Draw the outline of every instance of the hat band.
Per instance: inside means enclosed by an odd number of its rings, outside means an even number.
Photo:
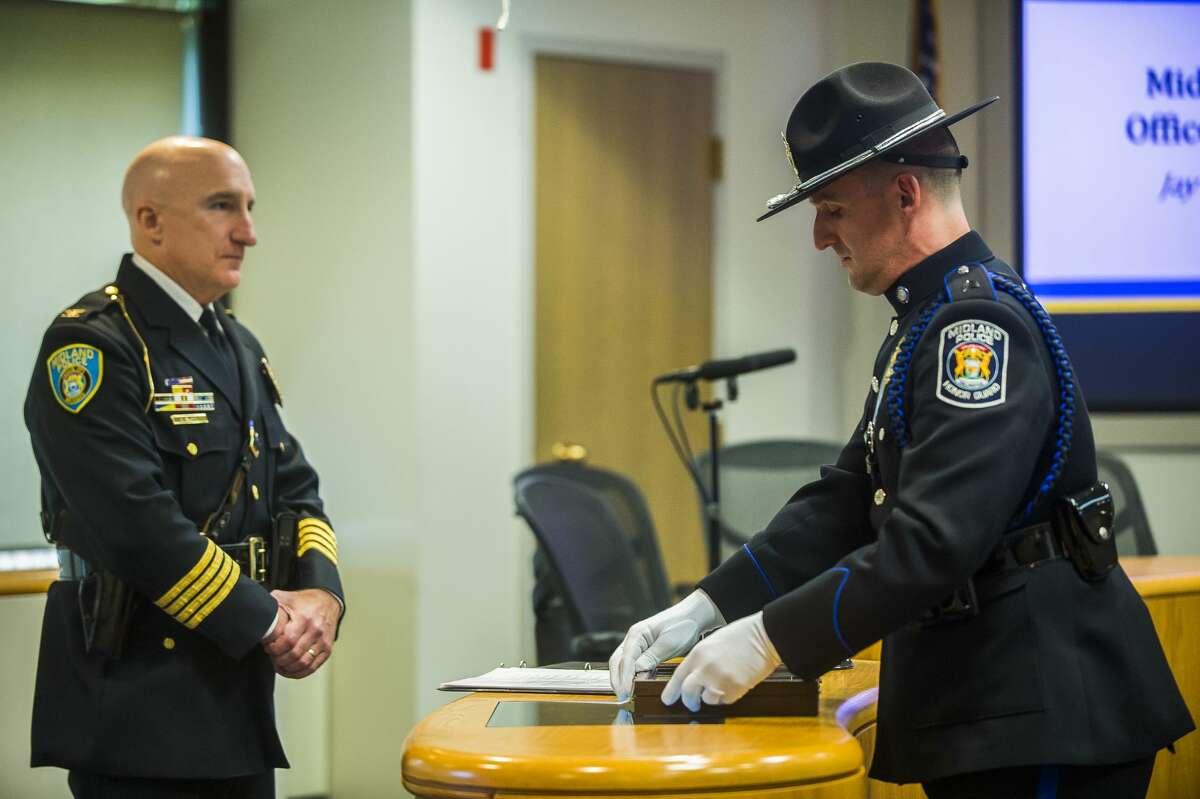
[[[795,185],[790,193],[774,196],[768,202],[767,206],[770,211],[790,200],[794,196],[828,180],[857,166],[923,129],[931,126],[946,116],[946,112],[939,108],[932,113],[898,131],[894,134],[854,156],[823,172]]]

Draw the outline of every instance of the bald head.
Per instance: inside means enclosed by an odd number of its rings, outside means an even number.
[[[126,171],[122,192],[122,205],[129,223],[132,247],[189,292],[204,306],[226,293],[240,283],[240,269],[245,248],[257,243],[249,213],[254,203],[254,190],[248,167],[235,149],[221,142],[206,138],[175,136],[157,140],[140,151]]]
[[[223,159],[249,172],[240,155],[229,145],[212,139],[184,136],[172,136],[153,142],[140,151],[127,168],[122,190],[122,204],[127,217],[131,217],[139,203],[148,201],[161,202],[172,195],[172,182],[190,177],[195,171],[204,171]]]

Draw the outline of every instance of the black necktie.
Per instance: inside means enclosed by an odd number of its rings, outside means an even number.
[[[209,340],[230,376],[236,380],[238,374],[235,360],[230,347],[211,308],[205,308],[202,313],[199,322],[206,332]]]

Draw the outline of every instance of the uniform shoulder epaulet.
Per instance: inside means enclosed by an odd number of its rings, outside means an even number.
[[[106,322],[104,326],[108,328],[108,332],[120,336],[117,331],[125,327],[133,337],[131,343],[140,351],[140,359],[145,372],[148,390],[145,411],[149,411],[154,391],[154,380],[147,346],[141,334],[130,315],[126,305],[125,297],[116,285],[110,283],[98,290],[86,294],[73,306],[60,313],[51,326],[68,321],[81,322],[113,318],[113,322]],[[95,349],[90,345],[78,345],[91,349]],[[111,309],[112,316],[105,314]],[[73,412],[77,412],[76,408],[69,408]]]
[[[114,307],[114,297],[119,295],[119,291],[115,286],[110,284],[84,295],[71,306],[63,310],[56,318],[56,322],[63,320],[86,320]]]
[[[971,299],[998,299],[989,273],[980,263],[959,266],[947,273],[944,279],[947,303]]]

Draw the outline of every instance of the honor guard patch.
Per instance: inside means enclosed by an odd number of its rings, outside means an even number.
[[[965,320],[943,327],[939,339],[939,369],[937,385],[937,397],[950,405],[967,408],[982,408],[1000,405],[1005,401],[1009,336],[1006,331],[993,323],[979,320]]]
[[[47,364],[52,391],[59,404],[70,413],[79,413],[95,395],[102,381],[103,373],[103,353],[91,345],[78,343],[65,346],[57,350],[48,357]]]

